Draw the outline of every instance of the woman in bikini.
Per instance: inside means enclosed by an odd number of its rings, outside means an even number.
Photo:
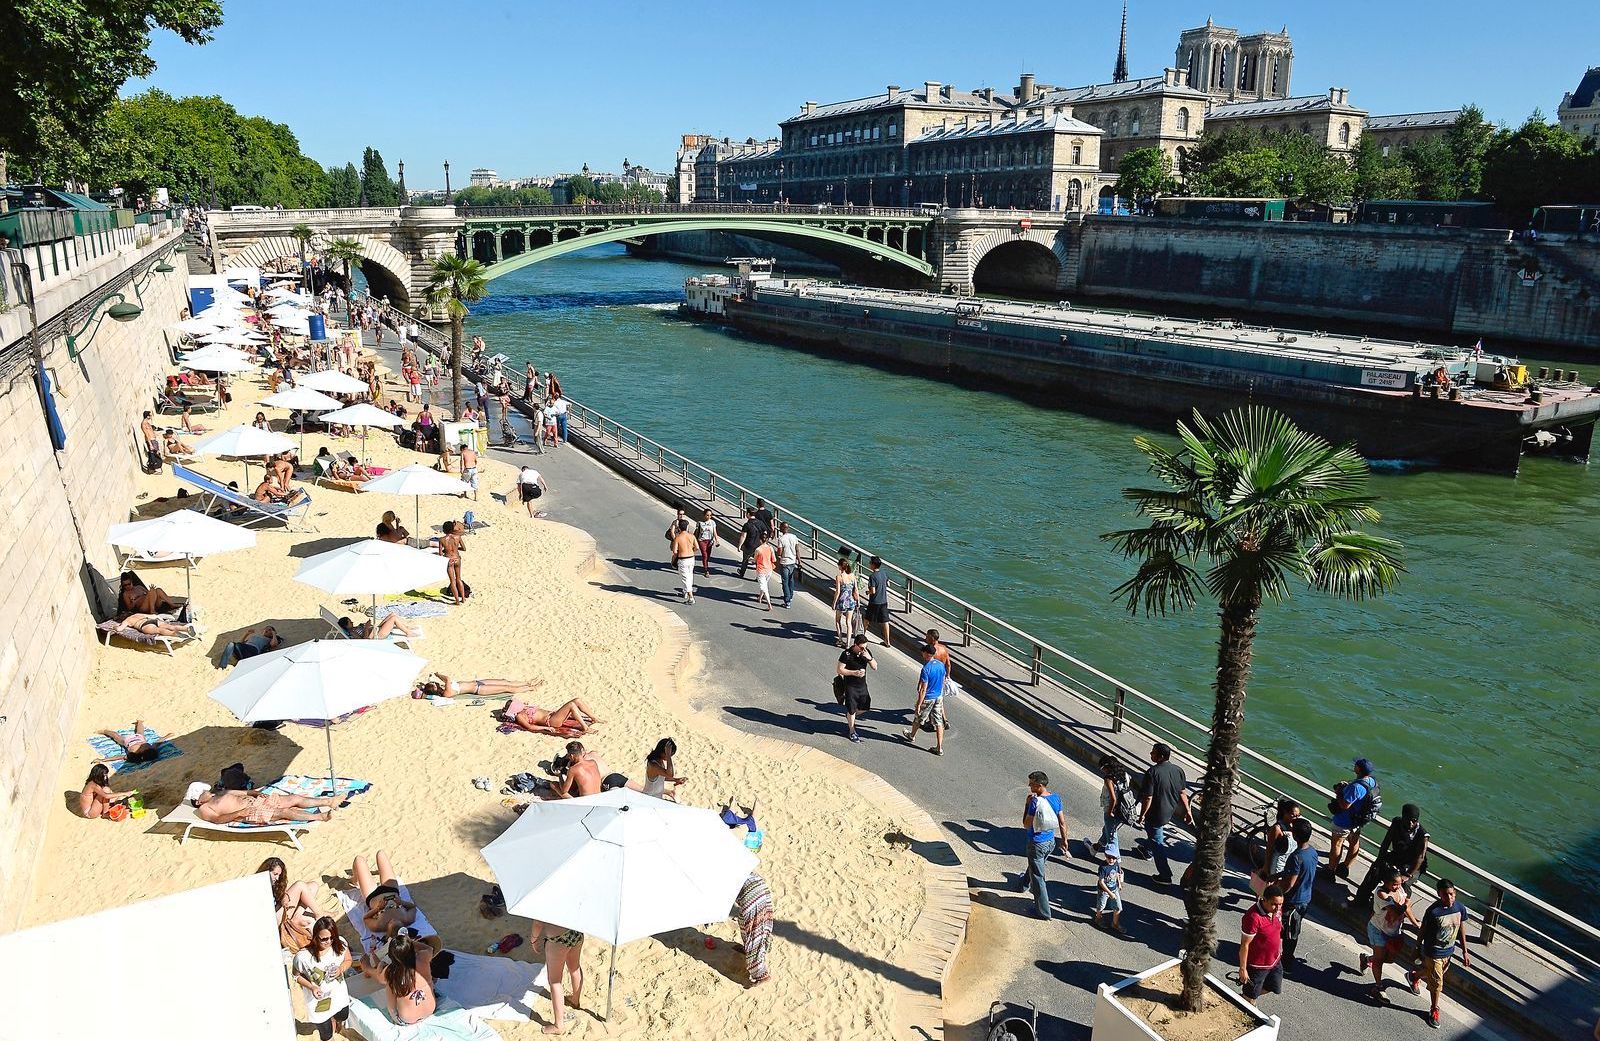
[[[137,793],[137,789],[121,792],[113,790],[110,786],[111,772],[104,763],[96,763],[91,769],[79,797],[79,809],[82,816],[88,819],[98,819],[104,817],[114,805],[127,799]]]
[[[312,885],[306,881],[288,882],[286,864],[278,857],[269,857],[261,865],[256,871],[268,873],[278,918],[280,939],[285,947],[297,952],[309,945],[313,925],[322,913],[314,902]]]
[[[580,959],[584,935],[580,930],[562,928],[539,921],[533,921],[530,941],[535,950],[543,936],[546,972],[552,1003],[552,1022],[543,1027],[544,1034],[561,1034],[566,1028],[564,1012],[566,1007],[580,1009],[583,976]],[[570,977],[571,992],[564,995],[564,979]]]
[[[144,736],[143,720],[134,720],[131,734],[123,734],[111,729],[98,731],[99,735],[107,737],[123,750],[122,754],[102,758],[100,762],[124,761],[131,765],[136,765],[156,762],[160,758],[160,747],[169,741],[171,737],[157,736],[154,741],[147,740]],[[173,633],[163,633],[163,635],[177,635]]]
[[[411,1025],[424,1021],[435,1012],[437,1001],[431,973],[431,963],[435,952],[431,947],[404,934],[397,934],[388,942],[389,962],[383,973],[389,1011],[396,1024]]]
[[[484,697],[505,696],[531,693],[544,685],[542,680],[519,681],[493,678],[462,680],[454,680],[444,674],[433,673],[428,681],[422,684],[420,690],[424,696],[451,698],[461,695]]]
[[[122,624],[145,635],[173,637],[180,636],[198,636],[198,631],[193,624],[173,622],[154,614],[135,613],[127,616]]]
[[[503,714],[505,722],[512,724],[527,732],[560,736],[584,735],[601,722],[581,699],[574,698],[553,710],[548,711],[535,706],[513,701],[509,704]]]

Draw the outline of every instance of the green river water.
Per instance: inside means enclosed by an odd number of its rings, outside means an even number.
[[[1129,425],[1032,406],[1009,397],[821,357],[675,318],[683,279],[709,266],[631,259],[616,246],[523,268],[490,284],[493,295],[475,307],[468,329],[516,361],[556,371],[573,397],[882,554],[991,612],[1192,715],[1208,719],[1216,617],[1207,609],[1165,620],[1130,617],[1108,594],[1131,571],[1096,536],[1134,522],[1118,490],[1148,481]],[[1408,572],[1398,593],[1376,603],[1350,604],[1302,590],[1263,611],[1250,693],[1246,743],[1320,781],[1342,778],[1357,755],[1376,761],[1389,813],[1417,801],[1437,842],[1577,911],[1600,898],[1600,789],[1593,766],[1600,744],[1593,639],[1600,622],[1600,473],[1569,462],[1530,458],[1517,478],[1427,470],[1378,470],[1374,483],[1384,515],[1381,531],[1405,544]]]

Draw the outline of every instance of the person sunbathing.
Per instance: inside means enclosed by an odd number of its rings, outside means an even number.
[[[608,771],[604,760],[596,754],[585,749],[581,742],[572,741],[567,744],[567,754],[554,762],[560,779],[551,788],[552,798],[571,798],[591,795],[617,788],[625,788],[642,792],[643,788],[620,773]]]
[[[331,479],[347,481],[366,481],[373,476],[364,464],[357,462],[351,462],[335,457],[334,461],[330,464],[328,472]]]
[[[268,873],[280,929],[280,940],[296,942],[296,952],[309,943],[313,924],[322,914],[314,900],[315,891],[311,883],[304,881],[289,882],[285,863],[278,857],[268,857],[256,871]],[[286,941],[283,946],[291,946]]]
[[[306,499],[306,493],[298,488],[286,490],[277,480],[273,474],[267,473],[251,497],[257,502],[270,505],[294,505]]]
[[[259,635],[254,628],[246,629],[238,640],[227,642],[219,663],[220,667],[226,668],[237,662],[282,647],[282,640],[274,626],[267,625]]]
[[[530,693],[542,687],[544,680],[520,681],[492,678],[455,681],[444,674],[434,672],[419,688],[425,696],[452,698],[461,695],[487,697]]]
[[[587,733],[601,722],[581,699],[570,700],[553,710],[546,710],[514,700],[510,702],[502,714],[503,721],[514,725],[527,732],[560,736],[580,735]]]
[[[376,875],[371,871],[362,857],[356,857],[352,867],[352,877],[363,901],[362,923],[374,938],[385,937],[391,929],[413,926],[418,916],[416,905],[402,898],[399,881],[385,850],[378,850],[375,859],[377,870]]]
[[[111,772],[104,763],[98,763],[92,766],[79,797],[79,813],[87,819],[98,819],[106,816],[112,807],[138,793],[137,789],[120,792],[113,790],[110,786]]]
[[[120,620],[123,626],[148,636],[173,637],[183,636],[194,637],[199,635],[199,630],[191,623],[178,623],[163,615],[140,613],[133,613]]]
[[[388,524],[381,522],[375,528],[375,536],[378,541],[394,544],[406,544],[407,539]]]
[[[273,457],[269,460],[268,469],[275,478],[280,489],[290,489],[294,474],[294,465],[289,453],[284,453]]]
[[[201,435],[208,431],[207,427],[192,423],[191,407],[185,406],[181,415],[181,421],[182,429],[187,433],[194,435]]]
[[[100,730],[99,735],[107,737],[123,750],[122,754],[100,758],[99,763],[124,761],[130,765],[137,765],[156,762],[159,758],[161,746],[169,742],[172,738],[158,735],[153,741],[145,740],[143,720],[134,720],[131,734],[122,734],[114,730]]]
[[[120,578],[119,605],[124,615],[141,614],[176,613],[179,609],[161,587],[146,587],[138,576],[130,572],[123,572]]]
[[[164,433],[163,442],[166,453],[171,456],[183,456],[192,455],[194,448],[180,440],[174,431],[169,430]]]
[[[391,611],[375,626],[371,620],[356,624],[347,617],[340,617],[339,622],[340,629],[348,639],[387,639],[391,633],[397,631],[407,637],[418,637],[420,632],[408,625],[398,612]]]
[[[398,934],[388,942],[389,962],[383,973],[388,1009],[395,1022],[401,1025],[412,1025],[425,1021],[437,1008],[437,997],[434,989],[431,967],[435,952],[431,947],[404,934]]]
[[[317,822],[331,819],[331,807],[341,802],[340,797],[313,797],[283,794],[269,794],[259,790],[234,790],[214,787],[194,797],[191,803],[200,819],[208,823],[224,825],[240,822],[254,825]]]

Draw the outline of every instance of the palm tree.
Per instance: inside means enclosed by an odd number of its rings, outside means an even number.
[[[487,293],[486,269],[479,261],[446,253],[436,260],[426,295],[431,307],[445,309],[451,324],[451,373],[452,417],[459,418],[461,411],[461,379],[464,318],[469,314],[467,304],[482,299]]]
[[[304,279],[302,286],[303,291],[310,292],[313,288],[307,275],[307,268],[306,253],[308,244],[315,236],[313,229],[307,223],[301,222],[293,226],[289,233],[291,237],[297,241],[298,247],[301,274]]]
[[[353,322],[352,296],[353,284],[352,274],[354,266],[364,259],[364,248],[360,242],[353,238],[335,238],[325,246],[323,251],[326,260],[342,263],[345,278],[344,295],[347,308],[347,321]]]
[[[1178,424],[1181,445],[1174,452],[1143,436],[1134,440],[1165,488],[1124,488],[1123,495],[1150,524],[1101,536],[1139,564],[1136,573],[1112,593],[1133,611],[1155,616],[1193,607],[1203,594],[1217,601],[1220,618],[1213,717],[1196,838],[1192,883],[1186,895],[1182,1009],[1200,1011],[1206,974],[1217,944],[1215,924],[1235,787],[1247,684],[1259,611],[1264,600],[1283,600],[1296,578],[1319,590],[1358,601],[1391,590],[1403,572],[1398,543],[1360,530],[1380,518],[1368,489],[1369,466],[1352,446],[1336,447],[1271,409],[1251,405],[1228,413],[1213,423],[1196,412],[1192,425]]]

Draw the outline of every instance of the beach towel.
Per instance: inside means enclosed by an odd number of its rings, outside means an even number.
[[[531,1021],[535,999],[549,1000],[544,965],[506,957],[494,957],[451,950],[455,958],[448,979],[436,981],[437,991],[442,1006],[445,1000],[477,1019],[522,1022]],[[385,1004],[380,983],[363,977],[350,982],[352,996],[368,997],[381,1010]]]
[[[133,764],[121,761],[106,764],[111,773],[125,773],[138,771],[183,754],[182,750],[170,742],[165,742],[158,747],[158,758],[152,762]],[[103,735],[97,734],[87,739],[98,759],[124,754],[123,749],[115,742]],[[153,743],[159,735],[152,728],[146,727],[143,732],[144,739]],[[131,728],[117,730],[119,734],[132,737],[133,732]]]
[[[301,725],[319,728],[324,728],[341,724],[369,711],[374,706],[364,706],[331,720],[305,719],[296,719],[287,721]]]
[[[269,793],[315,797],[322,797],[329,794],[329,778],[325,775],[285,775],[265,786],[262,790]],[[362,780],[335,776],[332,794],[348,799],[365,793],[372,788],[372,783]]]
[[[409,601],[400,603],[390,603],[379,605],[375,610],[371,605],[361,608],[361,612],[375,619],[392,613],[409,620],[447,616],[449,612],[445,605],[429,601]]]
[[[411,1026],[401,1026],[391,1020],[386,1009],[386,1002],[381,993],[366,997],[351,997],[349,1025],[365,1041],[500,1041],[500,1035],[479,1018],[441,996],[435,1014],[422,1022]]]

